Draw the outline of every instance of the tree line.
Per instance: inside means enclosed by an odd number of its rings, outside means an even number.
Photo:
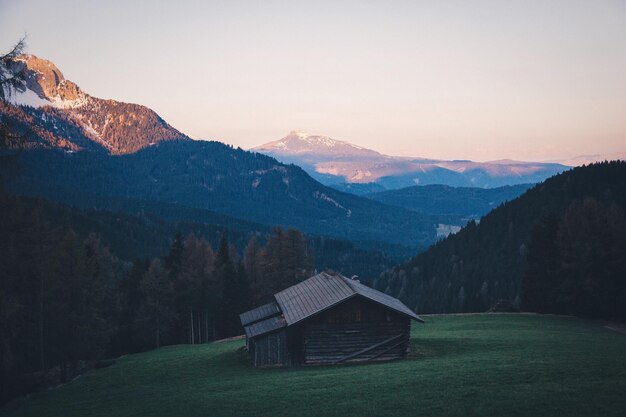
[[[0,272],[0,400],[5,401],[17,395],[51,384],[69,380],[89,366],[106,364],[102,359],[172,344],[190,343],[195,344],[242,334],[238,314],[266,300],[275,292],[309,277],[313,272],[313,254],[308,240],[299,230],[275,228],[265,243],[252,236],[243,254],[238,253],[225,233],[215,249],[203,237],[176,234],[168,252],[161,257],[131,262],[114,255],[95,233],[80,236],[70,227],[60,225],[48,216],[43,205],[2,192],[0,187]]]

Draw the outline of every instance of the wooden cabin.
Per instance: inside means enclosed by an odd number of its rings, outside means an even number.
[[[334,364],[346,362],[382,361],[404,357],[407,353],[412,319],[423,323],[423,320],[397,299],[344,276],[321,273],[275,294],[274,301],[239,315],[246,334],[246,346],[255,366],[285,366],[307,364]]]

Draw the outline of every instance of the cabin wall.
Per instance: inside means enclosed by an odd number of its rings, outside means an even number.
[[[255,366],[274,366],[287,364],[288,358],[287,341],[286,330],[266,334],[250,340],[248,340],[248,346],[249,352]]]
[[[359,298],[355,298],[315,317],[303,324],[303,349],[302,356],[305,364],[328,364],[344,362],[378,361],[396,359],[406,355],[410,333],[410,319],[403,315],[396,313],[373,302]]]

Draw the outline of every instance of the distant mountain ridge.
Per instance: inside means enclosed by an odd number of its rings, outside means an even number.
[[[23,148],[46,147],[60,148],[70,151],[99,148],[110,154],[122,154],[131,153],[163,141],[191,139],[168,124],[152,110],[144,106],[93,97],[82,90],[73,82],[66,79],[58,68],[50,61],[31,55],[22,55],[8,63],[8,68],[15,70],[24,69],[26,76],[26,88],[24,92],[16,91],[9,95],[10,104],[26,106],[17,111],[8,107],[4,102],[0,109],[0,116],[15,129],[21,140],[9,145]],[[69,135],[67,129],[61,131],[68,122],[76,128]]]
[[[533,186],[532,184],[522,184],[518,185],[491,188],[452,187],[443,185],[412,186],[396,190],[390,190],[365,194],[364,197],[387,204],[405,208],[426,214],[443,214],[459,216],[468,220],[477,220],[503,203],[517,198]]]
[[[480,163],[466,160],[451,161],[414,157],[400,157],[384,155],[378,152],[324,136],[310,135],[304,132],[294,131],[284,138],[253,148],[253,150],[272,156],[283,162],[299,164],[311,175],[325,184],[347,191],[354,190],[344,184],[375,184],[386,189],[396,189],[416,185],[441,184],[458,187],[475,187],[486,188],[538,182],[569,168],[562,164],[503,160]],[[354,191],[359,192],[364,187],[355,187]]]

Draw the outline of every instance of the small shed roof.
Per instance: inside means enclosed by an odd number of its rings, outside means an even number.
[[[249,338],[292,325],[328,309],[348,299],[358,296],[363,297],[423,323],[421,318],[407,307],[399,300],[342,275],[331,275],[323,272],[275,294],[275,302],[264,305],[240,315],[241,321]]]
[[[262,320],[280,314],[280,309],[275,301],[258,307],[244,313],[240,314],[240,318],[241,324],[245,326]]]
[[[287,326],[285,319],[281,316],[276,316],[260,321],[259,321],[244,327],[246,335],[249,339]]]

